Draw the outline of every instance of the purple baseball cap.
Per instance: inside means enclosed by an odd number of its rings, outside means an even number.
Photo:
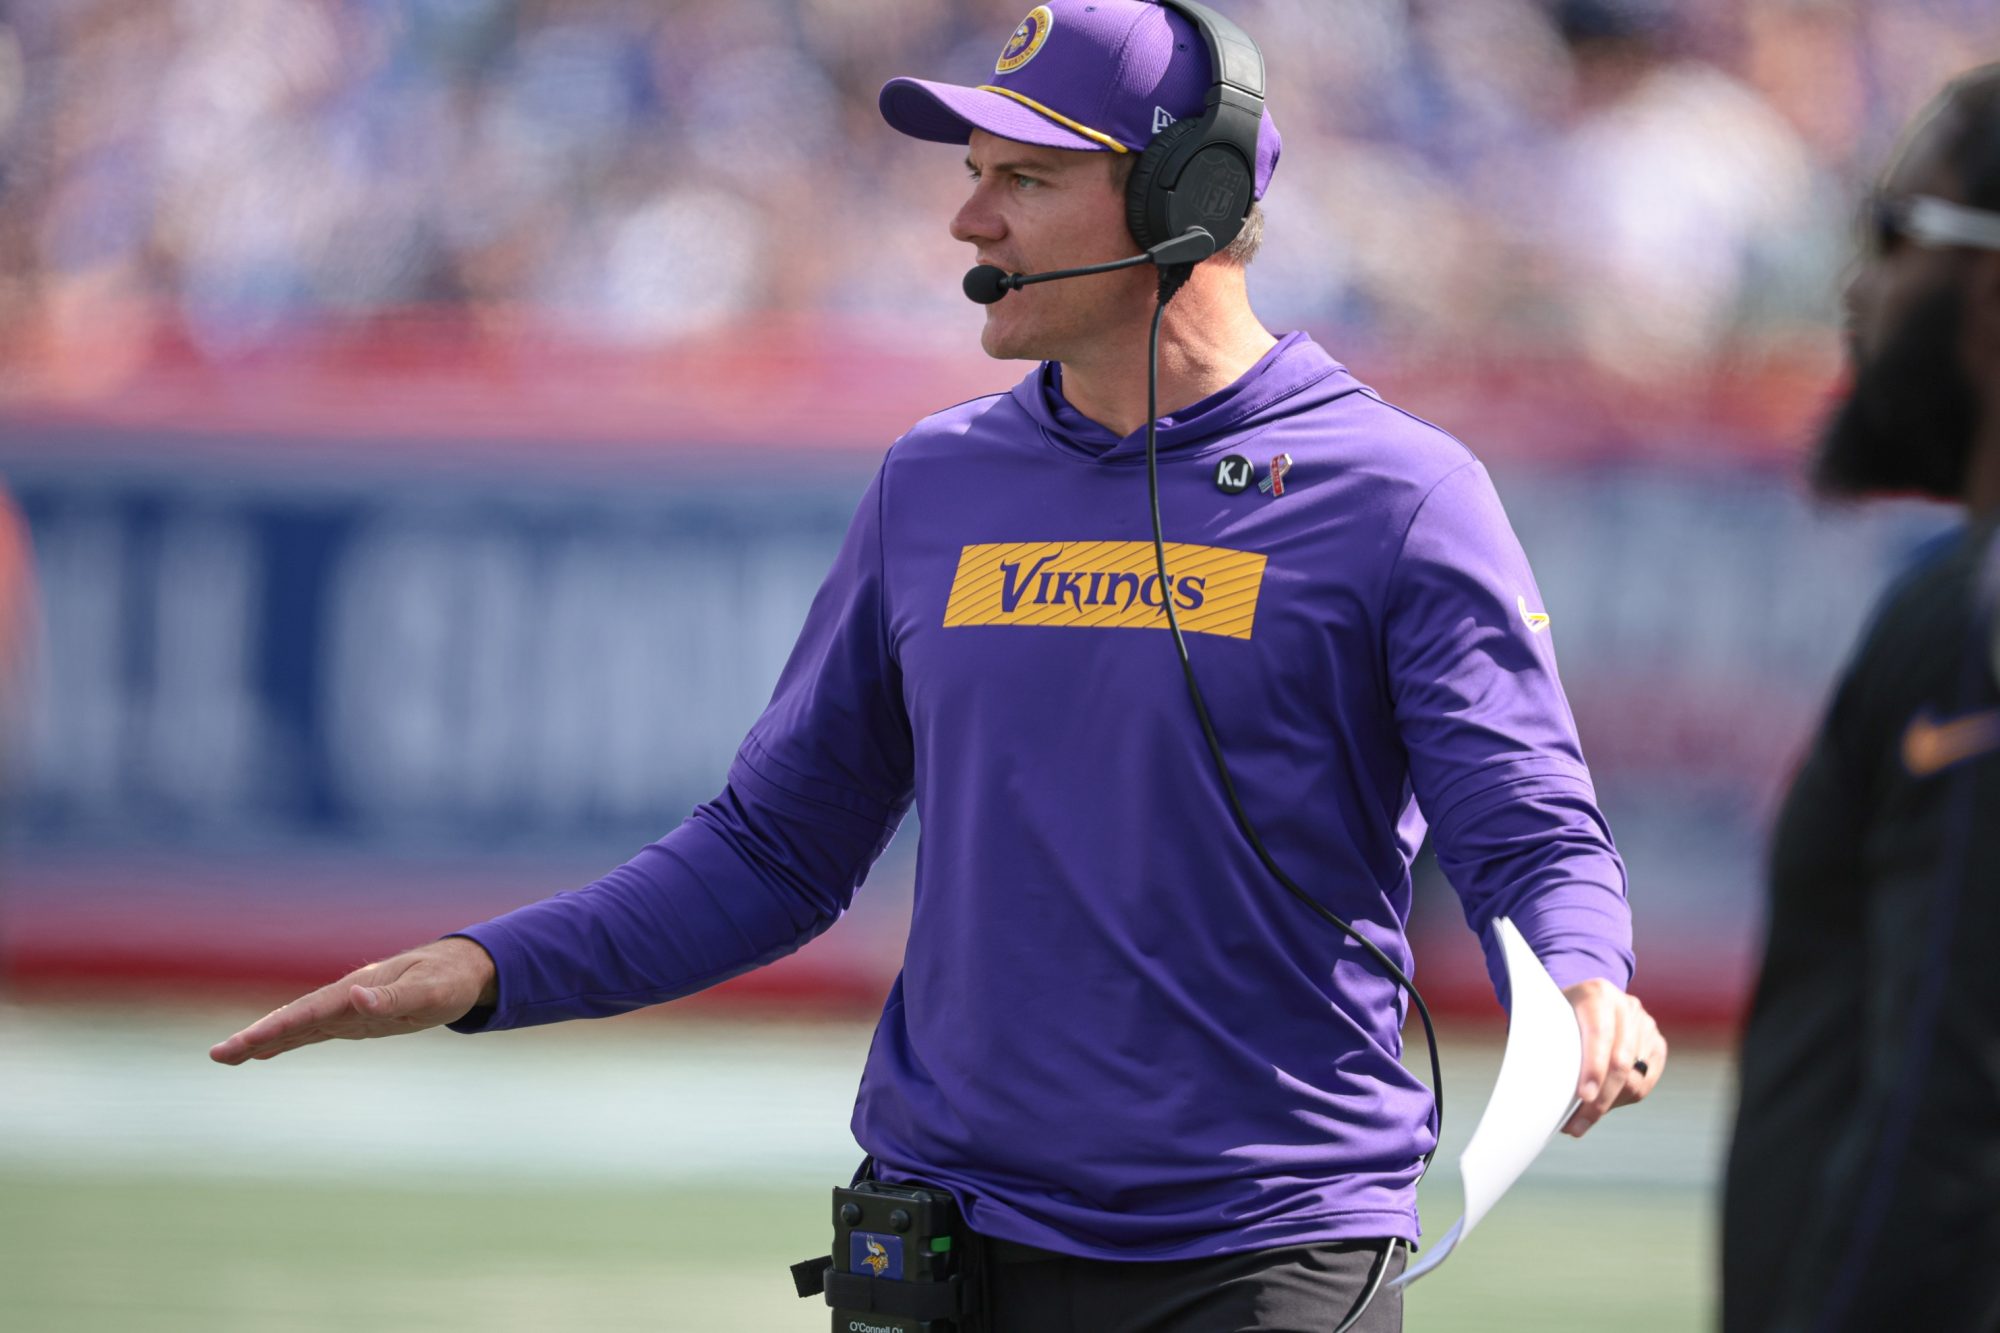
[[[974,87],[903,77],[885,83],[879,98],[880,111],[894,129],[918,139],[966,144],[974,127],[1016,142],[1081,151],[1139,152],[1168,124],[1201,114],[1212,77],[1208,52],[1192,22],[1153,0],[1049,0],[1030,11],[1002,49],[991,82]],[[1281,138],[1267,108],[1261,118],[1253,197],[1263,198],[1281,150]]]

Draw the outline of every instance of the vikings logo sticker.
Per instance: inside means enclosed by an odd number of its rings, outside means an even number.
[[[856,1231],[850,1233],[850,1262],[848,1271],[856,1273],[866,1272],[873,1277],[891,1280],[903,1280],[905,1276],[901,1237],[875,1233]]]
[[[1002,52],[995,69],[996,75],[1004,75],[1015,71],[1026,65],[1042,48],[1053,26],[1053,16],[1047,5],[1039,5],[1029,13],[1012,35]]]

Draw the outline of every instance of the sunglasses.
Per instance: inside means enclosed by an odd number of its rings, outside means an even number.
[[[2000,250],[2000,213],[1981,210],[1927,195],[1894,195],[1877,192],[1870,197],[1867,214],[1866,233],[1876,255],[1888,254],[1900,239],[1928,248],[1957,246],[1985,250]]]

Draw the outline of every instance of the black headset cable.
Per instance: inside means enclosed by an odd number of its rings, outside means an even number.
[[[1157,459],[1157,392],[1159,335],[1166,306],[1191,274],[1191,264],[1161,267],[1158,298],[1149,333],[1146,460],[1152,530],[1163,605],[1176,651],[1201,729],[1236,822],[1262,865],[1291,895],[1326,922],[1363,947],[1399,987],[1408,994],[1422,1022],[1427,1041],[1433,1093],[1433,1145],[1423,1156],[1418,1181],[1427,1173],[1441,1140],[1443,1086],[1438,1044],[1431,1015],[1414,982],[1375,943],[1306,892],[1277,863],[1250,820],[1239,797],[1197,679],[1170,594],[1159,495]],[[1380,1288],[1397,1241],[1393,1237],[1385,1246],[1362,1301],[1334,1332],[1345,1333],[1359,1320]]]

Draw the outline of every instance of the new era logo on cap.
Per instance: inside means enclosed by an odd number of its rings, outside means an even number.
[[[1175,123],[1176,118],[1163,107],[1155,106],[1153,115],[1152,126],[1153,133],[1157,134],[1171,124]]]

